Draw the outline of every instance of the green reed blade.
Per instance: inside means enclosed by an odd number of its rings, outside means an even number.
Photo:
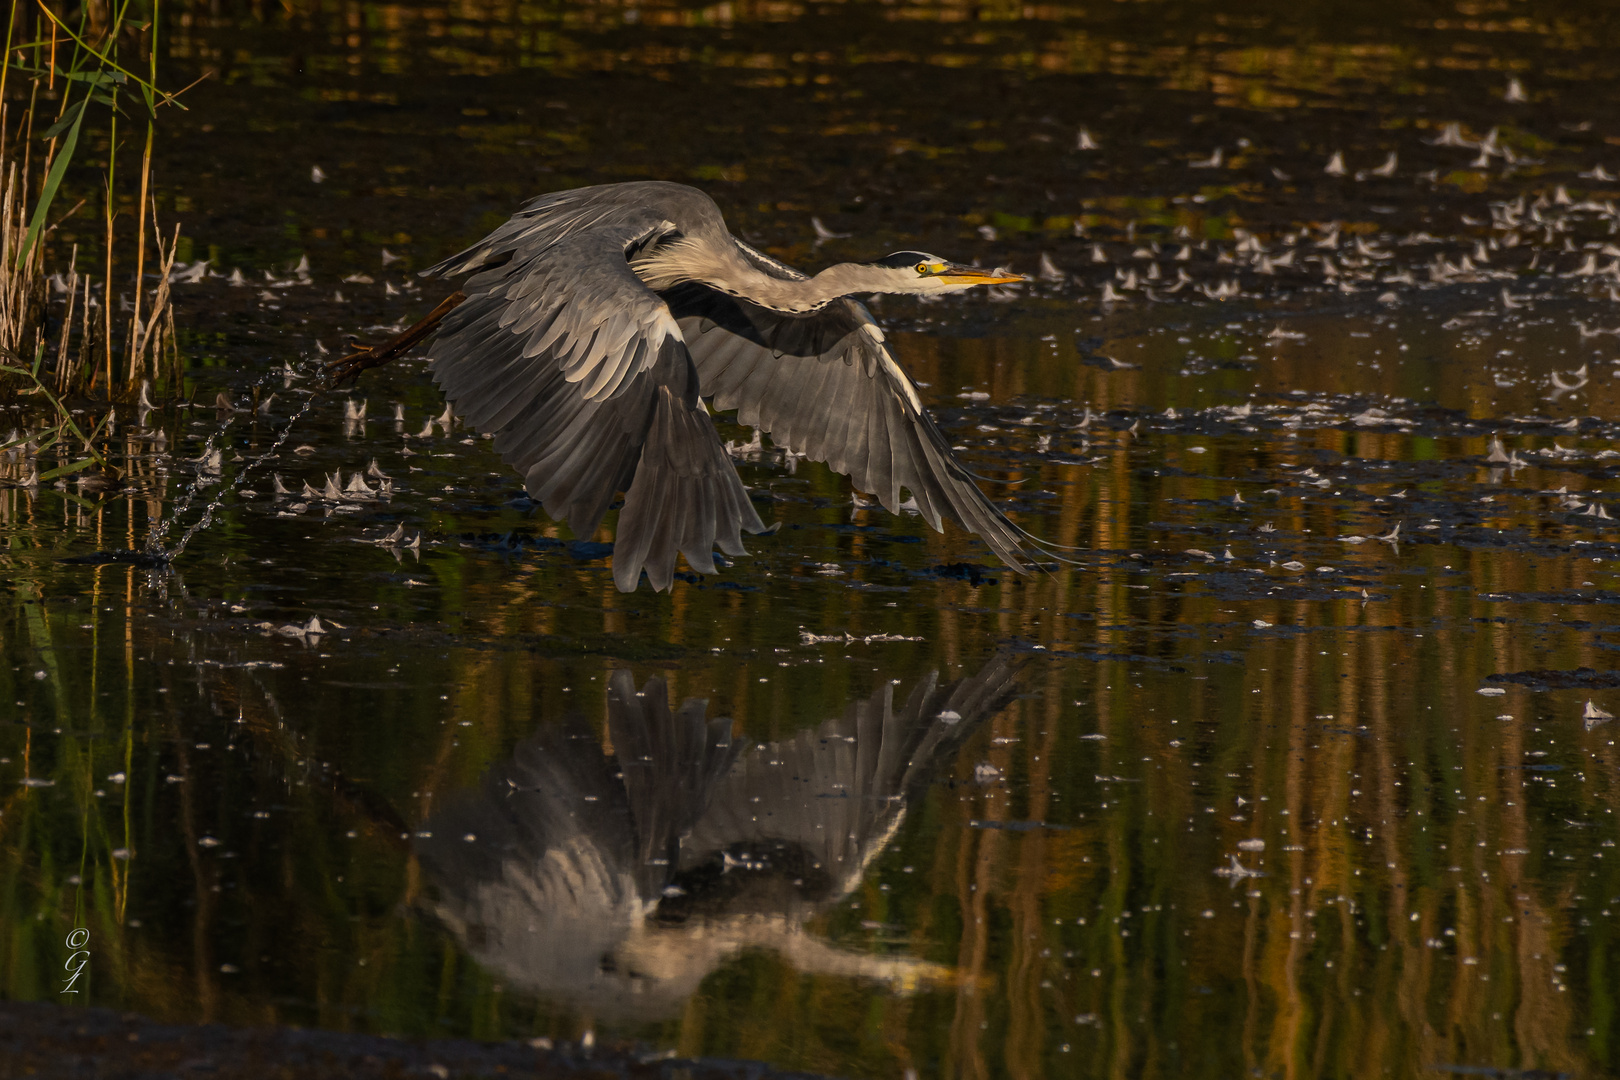
[[[96,458],[88,458],[37,474],[37,480],[41,482],[76,473],[96,464]]]
[[[24,242],[20,248],[16,264],[19,268],[24,265],[43,227],[50,206],[61,184],[76,147],[88,99],[77,102],[78,108],[64,140],[52,164],[43,187]]]
[[[46,5],[41,5],[41,11],[79,47],[85,50],[105,68],[116,74],[134,82],[159,98],[161,104],[173,104],[185,111],[185,106],[179,102],[176,95],[168,93],[149,83],[120,66],[107,55],[95,49],[74,32],[56,15]]]

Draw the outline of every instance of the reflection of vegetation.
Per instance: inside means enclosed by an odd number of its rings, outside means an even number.
[[[741,722],[753,745],[811,730],[879,675],[958,674],[1008,639],[1038,640],[1060,657],[1037,666],[1040,695],[1019,701],[969,744],[957,773],[914,804],[855,894],[808,926],[837,949],[953,969],[961,978],[904,998],[855,977],[811,973],[761,950],[719,966],[672,1021],[603,1029],[686,1051],[760,1057],[828,1073],[923,1076],[1413,1075],[1432,1062],[1556,1067],[1572,1073],[1615,1072],[1614,725],[1583,730],[1567,695],[1527,696],[1505,709],[1471,693],[1485,674],[1524,667],[1607,668],[1609,654],[1578,622],[1608,626],[1608,604],[1494,601],[1481,594],[1569,595],[1585,576],[1568,560],[1504,547],[1405,547],[1398,563],[1370,545],[1330,557],[1370,582],[1327,599],[1230,598],[1187,584],[1134,589],[1132,575],[1105,565],[1093,572],[976,588],[911,572],[975,556],[958,538],[902,523],[880,529],[823,468],[749,477],[783,498],[775,509],[794,530],[757,544],[726,584],[668,597],[616,597],[598,562],[495,550],[507,531],[561,532],[512,509],[469,507],[456,498],[387,512],[421,515],[442,545],[401,569],[374,547],[316,539],[335,524],[226,507],[184,571],[220,602],[179,608],[179,618],[153,604],[138,570],[52,564],[90,543],[136,548],[172,465],[130,442],[128,463],[153,503],[74,501],[48,487],[0,491],[6,589],[0,602],[0,993],[53,998],[66,928],[94,928],[93,997],[167,1018],[318,1024],[390,1031],[576,1035],[602,1021],[567,1000],[536,1000],[414,912],[428,899],[422,867],[404,838],[541,724],[570,713],[599,721],[614,666],[660,675]],[[400,73],[420,64],[426,35],[444,45],[440,58],[472,71],[633,69],[701,64],[806,84],[826,66],[941,64],[1079,75],[1117,71],[1154,85],[1205,88],[1235,107],[1260,110],[1390,80],[1414,94],[1438,45],[1406,53],[1325,38],[1293,53],[1231,29],[1161,28],[1170,4],[1107,5],[1083,24],[1075,7],[869,6],[874,18],[966,24],[962,38],[927,47],[886,24],[880,51],[772,50],[743,35],[606,41],[624,6],[224,4],[225,16],[193,4],[174,50],[215,58],[233,10],[253,34],[283,18],[308,20],[339,44],[310,60],[347,79],[349,56]],[[903,356],[946,404],[958,389],[1089,402],[1097,411],[1304,389],[1436,401],[1475,416],[1493,407],[1474,396],[1494,346],[1411,331],[1414,356],[1435,352],[1448,362],[1367,367],[1339,319],[1303,347],[1268,343],[1259,375],[1201,380],[1144,370],[1103,372],[1028,339],[948,342],[901,334]],[[1112,551],[1180,550],[1190,530],[1238,528],[1223,479],[1339,460],[1470,462],[1485,440],[1370,430],[1206,438],[1208,466],[1158,475],[1138,443],[1099,423],[1090,467],[1018,463],[1053,495],[1024,521],[1063,542]],[[1086,224],[1229,237],[1241,188],[1210,184],[1220,207],[1099,183]],[[465,128],[487,142],[600,155],[601,133],[563,114]],[[1290,537],[1371,533],[1369,501],[1278,499],[1271,519]],[[795,6],[636,5],[645,23],[697,29],[800,15]],[[863,138],[955,165],[974,136],[852,125],[829,138]],[[1040,198],[1010,200],[1001,228],[1062,232],[1071,226]],[[881,632],[924,641],[801,648],[799,630]],[[304,621],[312,609],[351,628],[315,641],[256,628]],[[1544,462],[1519,481],[1530,489],[1589,486],[1593,476]],[[1562,521],[1503,515],[1561,543],[1592,535]],[[1005,425],[973,442],[1027,455],[1034,438]],[[257,417],[238,422],[240,453],[265,446]],[[1212,873],[1236,857],[1268,876],[1232,881]],[[1593,381],[1592,411],[1612,413],[1617,391]],[[695,137],[691,163],[734,161]],[[450,467],[500,469],[486,450]],[[746,159],[753,185],[785,174]],[[254,62],[257,86],[274,86],[274,62]],[[992,765],[1006,780],[979,784],[974,766]],[[816,564],[841,564],[846,578],[815,578]]]
[[[720,698],[753,743],[790,737],[873,688],[845,645],[785,651],[800,628],[904,631],[927,641],[881,646],[885,675],[970,662],[1008,634],[1140,660],[1053,660],[1031,671],[1032,690],[970,740],[949,784],[928,789],[852,897],[808,925],[840,950],[911,958],[956,970],[953,984],[900,996],[858,978],[805,972],[773,956],[746,952],[711,974],[674,1020],[601,1027],[693,1053],[757,1057],[828,1073],[972,1075],[1227,1076],[1240,1071],[1411,1075],[1434,1061],[1579,1069],[1612,1066],[1613,899],[1620,883],[1605,829],[1615,798],[1606,729],[1584,732],[1530,709],[1513,724],[1474,718],[1472,689],[1491,670],[1602,663],[1583,649],[1543,653],[1508,628],[1471,630],[1458,595],[1411,588],[1382,603],[1242,601],[1169,591],[1132,593],[1112,570],[1005,588],[942,583],[938,602],[895,613],[846,591],[751,593],[690,590],[628,622],[601,577],[581,567],[430,554],[415,575],[446,571],[442,615],[492,646],[516,633],[582,639],[616,623],[633,638],[683,642],[688,659],[669,674],[671,695]],[[0,728],[1,992],[50,998],[62,936],[82,901],[95,937],[94,1000],[172,1018],[294,1022],[389,1031],[571,1036],[606,1022],[562,1001],[533,1001],[408,912],[426,886],[406,834],[549,715],[603,716],[609,659],[533,659],[521,649],[454,649],[400,636],[375,653],[364,637],[321,643],[204,629],[148,631],[129,567],[104,567],[65,579],[14,557],[0,688],[29,725]],[[1081,539],[1123,548],[1131,504],[1190,498],[1197,478],[1168,478],[1150,495],[1118,486],[1144,480],[1104,466],[1066,497]],[[1560,588],[1562,569],[1504,555],[1481,561],[1465,594]],[[1177,636],[1175,627],[1245,624],[1250,617],[1299,628],[1289,636],[1259,636],[1233,665],[1204,634]],[[1559,725],[1554,756],[1527,757],[1536,725]],[[1362,453],[1399,451],[1400,437],[1355,432]],[[1234,881],[1213,875],[1234,856],[1267,876]],[[388,582],[371,594],[390,611],[403,601]],[[962,608],[996,595],[990,621]],[[1004,779],[980,785],[981,763]]]
[[[0,445],[0,475],[13,474],[3,477],[25,487],[82,471],[94,465],[116,472],[97,448],[96,442],[103,434],[112,418],[111,412],[104,415],[87,435],[79,426],[68,406],[42,381],[40,361],[31,366],[0,363],[0,375],[13,377],[28,384],[23,393],[36,395],[51,407],[48,423],[36,432],[13,437],[9,442]],[[64,441],[70,433],[81,445],[84,457],[42,472],[38,471],[35,463],[39,456]]]
[[[1259,15],[1252,4],[1149,2],[1107,5],[922,0],[876,5],[845,0],[832,6],[839,18],[858,25],[861,19],[962,28],[947,38],[951,50],[932,49],[887,28],[877,46],[858,35],[839,42],[839,64],[918,62],[953,68],[981,66],[1053,74],[1106,75],[1147,81],[1170,90],[1212,91],[1220,105],[1259,110],[1290,108],[1373,86],[1389,86],[1404,97],[1424,94],[1433,68],[1529,67],[1522,58],[1486,59],[1509,43],[1560,52],[1611,45],[1614,32],[1601,13],[1576,7],[1542,20],[1427,20],[1393,4],[1362,5],[1353,21],[1283,6]],[[687,48],[650,33],[605,45],[592,37],[624,29],[712,31],[807,20],[818,10],[802,3],[767,0],[704,4],[681,0],[583,0],[557,5],[510,0],[444,5],[370,4],[363,18],[317,0],[291,0],[281,6],[290,22],[331,27],[336,39],[373,54],[385,71],[404,72],[424,58],[480,75],[535,68],[565,72],[698,64],[752,70],[759,85],[791,85],[806,69],[826,67],[835,56],[814,50],[750,51],[715,39]],[[208,55],[204,21],[196,20],[177,38],[175,56]],[[1376,25],[1377,39],[1358,30]]]

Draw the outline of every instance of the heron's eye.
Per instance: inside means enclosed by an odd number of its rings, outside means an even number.
[[[928,263],[918,263],[915,270],[921,275],[926,276],[929,272]]]

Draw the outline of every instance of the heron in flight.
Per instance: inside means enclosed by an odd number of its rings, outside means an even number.
[[[936,532],[946,516],[977,535],[1011,568],[1026,573],[1047,548],[997,510],[958,461],[859,295],[883,293],[934,296],[1025,279],[1004,272],[955,264],[926,253],[903,250],[871,263],[840,263],[810,277],[731,236],[716,204],[698,189],[668,182],[630,182],[555,192],[535,199],[477,244],[423,272],[431,276],[471,275],[427,317],[387,343],[353,352],[331,366],[336,384],[401,355],[434,332],[429,369],[457,415],[494,439],[495,449],[523,476],[529,495],[582,538],[594,533],[618,493],[624,492],[613,553],[614,580],[620,591],[635,591],[644,570],[655,591],[671,586],[678,551],[695,571],[715,573],[713,550],[743,555],[742,533],[766,532],[702,401],[768,433],[775,443],[846,475],[892,513],[900,511],[903,488]]]

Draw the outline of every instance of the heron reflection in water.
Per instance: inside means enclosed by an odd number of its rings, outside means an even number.
[[[854,296],[883,293],[934,296],[1024,280],[1019,275],[954,264],[928,253],[903,250],[871,263],[841,263],[808,276],[731,236],[714,201],[697,189],[666,182],[631,182],[563,191],[536,198],[486,238],[423,273],[471,276],[429,316],[390,341],[349,354],[331,365],[337,385],[405,353],[433,334],[430,370],[456,413],[481,432],[493,434],[497,451],[522,475],[530,495],[582,539],[594,533],[620,491],[625,494],[616,529],[613,572],[619,590],[636,590],[644,571],[655,590],[670,587],[678,551],[696,571],[715,573],[713,552],[743,555],[742,534],[766,531],[717,433],[704,401],[769,434],[776,445],[830,466],[898,514],[903,491],[936,531],[947,516],[978,536],[1008,565],[1023,573],[1052,552],[991,503],[956,458],[867,308]]]
[[[816,729],[750,749],[732,737],[730,719],[706,719],[706,701],[690,698],[672,712],[663,678],[649,679],[638,692],[629,671],[616,671],[608,686],[607,731],[611,756],[583,722],[548,727],[518,745],[512,758],[492,768],[475,788],[428,819],[414,842],[439,896],[431,908],[478,961],[512,985],[618,1017],[651,1019],[673,1015],[710,972],[744,949],[772,950],[802,971],[891,980],[910,986],[951,977],[948,969],[914,959],[842,949],[810,934],[804,924],[850,894],[896,833],[910,803],[980,724],[1005,706],[1015,693],[1018,661],[1001,655],[970,677],[942,687],[930,672],[897,709],[892,681]]]

